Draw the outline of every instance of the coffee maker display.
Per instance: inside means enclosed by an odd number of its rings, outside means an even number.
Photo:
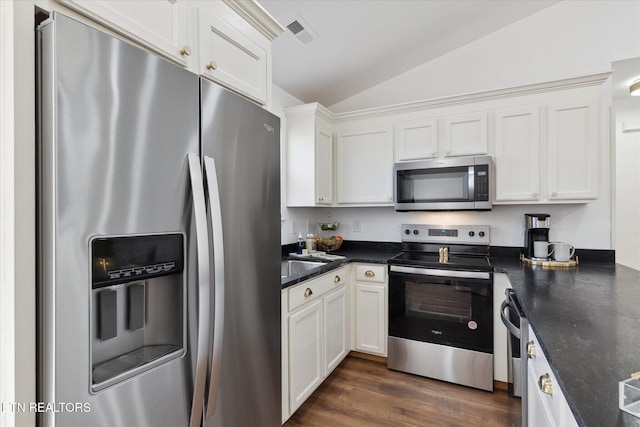
[[[531,260],[548,260],[550,254],[548,251],[549,235],[550,215],[542,213],[537,214],[533,213],[524,213],[525,221],[525,230],[524,253],[524,257]]]

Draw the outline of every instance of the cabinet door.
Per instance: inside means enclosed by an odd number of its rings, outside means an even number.
[[[407,161],[432,158],[437,157],[437,120],[433,119],[425,119],[405,122],[398,125],[397,158],[398,161]]]
[[[324,348],[325,372],[325,376],[329,375],[348,353],[348,324],[347,297],[346,286],[341,287],[324,298],[323,303],[324,332],[325,344]]]
[[[487,113],[475,113],[470,114],[446,118],[442,120],[443,127],[443,143],[445,156],[458,156],[484,154],[488,153]]]
[[[267,52],[230,24],[205,10],[199,8],[198,13],[199,74],[232,89],[264,105],[267,101]]]
[[[172,0],[127,1],[84,0],[56,0],[61,3],[131,39],[149,48],[184,67],[188,66],[184,55],[188,52],[182,48],[186,45],[186,16],[185,3]]]
[[[556,425],[551,410],[537,384],[538,378],[532,369],[528,369],[527,388],[527,401],[528,405],[527,410],[527,418],[528,426],[540,426],[555,427]]]
[[[331,112],[317,103],[285,108],[286,124],[286,170],[287,206],[292,207],[304,207],[328,205],[333,204],[334,180],[334,157],[333,130],[331,120]]]
[[[504,110],[495,112],[495,151],[493,159],[495,167],[496,187],[496,201],[534,201],[540,199],[540,150],[539,111],[537,106],[516,109]]]
[[[592,101],[578,102],[574,101],[565,103],[550,105],[548,109],[548,200],[596,199],[598,194],[598,101]]]
[[[393,133],[390,127],[337,134],[337,202],[353,204],[391,204],[393,200]]]
[[[289,316],[289,374],[290,412],[293,413],[312,393],[323,380],[323,370],[322,353],[323,343],[322,300],[318,300]]]
[[[385,296],[385,287],[380,285],[373,285],[361,283],[355,283],[355,346],[356,350],[375,354],[379,355],[386,356],[386,343],[385,316],[386,311]]]
[[[316,203],[322,205],[329,205],[333,203],[333,150],[332,131],[331,127],[326,125],[322,121],[317,121],[315,129],[315,152],[316,164],[315,166],[316,186],[315,190],[316,194]]]

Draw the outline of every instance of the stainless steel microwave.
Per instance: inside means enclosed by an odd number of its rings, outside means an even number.
[[[444,210],[491,210],[493,194],[493,164],[491,156],[471,156],[408,162],[394,163],[394,190],[395,210],[400,211],[421,210],[425,211]]]

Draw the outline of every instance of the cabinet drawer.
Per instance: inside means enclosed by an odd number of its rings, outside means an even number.
[[[294,287],[289,290],[289,311],[293,311],[305,304],[322,297],[323,295],[346,282],[345,267],[338,269],[317,278],[304,282]]]
[[[356,265],[356,280],[359,281],[385,283],[386,275],[386,265]]]
[[[529,358],[527,363],[528,387],[528,392],[532,398],[534,393],[542,408],[544,408],[545,417],[549,425],[567,427],[578,426],[557,380],[551,369],[549,364],[536,336],[529,326],[529,338],[535,347],[535,356]],[[530,414],[530,425],[541,425],[535,421],[535,413]]]
[[[535,349],[535,355],[529,355],[528,363],[529,369],[533,371],[534,374],[538,376],[549,373],[551,375],[553,375],[549,365],[543,352],[540,344],[532,329],[529,326],[529,341]]]

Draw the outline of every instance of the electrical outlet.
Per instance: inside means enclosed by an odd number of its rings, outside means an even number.
[[[291,223],[291,234],[296,234],[297,232],[298,226],[298,222],[296,220],[292,220]]]
[[[361,221],[359,220],[354,220],[353,223],[353,232],[361,232]]]

